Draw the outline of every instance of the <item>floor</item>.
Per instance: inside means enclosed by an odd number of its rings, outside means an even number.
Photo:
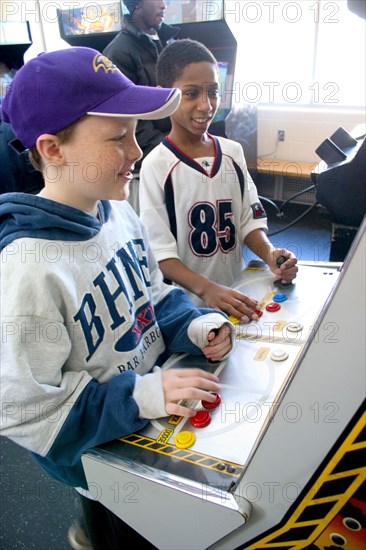
[[[320,262],[329,261],[331,248],[332,225],[328,214],[325,209],[318,205],[310,210],[310,205],[303,205],[294,203],[290,203],[284,206],[281,217],[278,214],[279,204],[264,201],[262,200],[268,216],[268,235],[273,245],[279,248],[286,248],[294,253],[299,261],[305,261]],[[250,259],[254,256],[248,250],[244,250],[244,256],[246,260]]]
[[[0,549],[5,550],[70,550],[67,540],[67,531],[72,522],[78,517],[79,511],[78,497],[74,489],[55,481],[42,472],[26,451],[6,438],[0,437],[1,478],[0,541]]]
[[[43,474],[25,450],[4,438],[0,438],[1,486],[0,549],[5,550],[70,550],[67,540],[67,531],[72,522],[78,517],[79,511],[78,497],[74,490],[55,481]],[[269,204],[265,204],[269,220],[269,233],[274,244],[279,247],[286,247],[295,253],[299,260],[321,262],[329,260],[331,245],[331,224],[325,211],[316,207],[297,223],[284,231],[278,232],[281,228],[292,224],[308,207],[291,204],[287,205],[283,217],[277,218],[276,209]],[[249,251],[245,251],[246,260],[253,258]]]

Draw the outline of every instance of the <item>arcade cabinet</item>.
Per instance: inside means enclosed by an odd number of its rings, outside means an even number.
[[[214,365],[202,358],[183,355],[171,356],[162,368],[199,367],[210,370],[218,376],[221,389],[214,404],[202,402],[190,403],[198,411],[192,419],[175,416],[152,420],[143,430],[85,452],[82,460],[90,492],[160,550],[261,550],[278,548],[323,550],[341,545],[345,550],[362,550],[366,538],[365,518],[366,514],[364,460],[365,436],[365,312],[366,220],[360,228],[344,263],[303,262],[293,283],[284,287],[261,261],[251,262],[233,287],[258,299],[261,314],[256,322],[237,324],[237,346],[228,359]]]
[[[257,112],[255,106],[246,104],[238,105],[233,105],[233,98],[235,89],[234,82],[237,46],[236,40],[230,28],[225,19],[224,6],[224,0],[217,0],[210,2],[199,0],[186,0],[180,3],[173,0],[166,0],[165,22],[171,25],[177,26],[181,29],[178,38],[189,38],[201,42],[210,50],[217,60],[219,69],[219,77],[221,97],[220,106],[209,130],[211,134],[227,137],[236,141],[242,145],[250,174],[255,181],[257,173]]]
[[[332,224],[332,243],[330,255],[330,261],[343,261],[354,237],[366,213],[366,148],[365,127],[356,129],[350,134],[340,126],[329,138],[322,142],[315,151],[322,160],[312,173],[312,179],[316,186],[316,197],[318,202],[327,208]]]
[[[38,193],[44,186],[42,174],[34,169],[29,160],[27,151],[20,154],[8,144],[16,138],[10,125],[0,119],[0,163],[1,167],[0,176],[0,193],[11,192],[17,192]],[[24,65],[24,54],[32,44],[32,39],[28,22],[15,22],[0,22],[0,34],[1,38],[0,53],[1,80],[0,97],[0,102],[6,94],[8,86],[18,70]]]

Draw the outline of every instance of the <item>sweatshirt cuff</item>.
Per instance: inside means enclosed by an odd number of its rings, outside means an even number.
[[[218,329],[226,323],[230,330],[231,349],[222,359],[226,359],[230,354],[235,346],[236,338],[236,330],[235,325],[228,320],[223,314],[217,313],[211,313],[195,318],[190,324],[188,328],[188,335],[193,344],[194,344],[202,350],[206,346],[208,345],[208,334],[214,329]]]
[[[165,401],[162,380],[162,370],[158,367],[154,367],[152,373],[149,373],[142,376],[136,375],[136,381],[133,393],[132,395],[136,402],[139,408],[139,418],[150,420],[167,416],[167,413],[165,409]]]

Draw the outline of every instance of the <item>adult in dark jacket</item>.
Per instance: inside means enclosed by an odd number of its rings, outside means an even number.
[[[177,37],[180,29],[166,24],[163,22],[166,5],[164,0],[123,0],[131,15],[125,16],[122,29],[119,33],[102,52],[131,80],[136,84],[143,85],[156,86],[156,64],[159,53],[166,44]],[[170,130],[170,119],[163,119],[155,121],[147,120],[138,122],[136,133],[137,140],[145,156],[163,140]],[[130,202],[138,212],[138,199],[137,194],[138,184],[135,180],[131,186]],[[141,160],[135,167],[137,179]]]

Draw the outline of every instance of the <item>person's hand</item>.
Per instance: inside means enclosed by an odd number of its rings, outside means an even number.
[[[230,335],[231,334],[229,325],[225,322],[219,329],[215,329],[210,331],[207,337],[209,344],[202,350],[207,360],[214,362],[218,362],[230,352],[232,348],[232,343]]]
[[[211,392],[217,393],[221,389],[218,383],[219,379],[215,375],[198,368],[173,368],[163,371],[162,376],[166,411],[168,415],[186,416],[191,417],[195,415],[197,411],[179,403],[183,400],[203,400],[211,402],[215,402],[215,396]]]
[[[253,320],[258,320],[258,316],[254,311],[258,304],[257,300],[250,298],[239,291],[210,281],[206,286],[204,291],[200,297],[204,301],[206,306],[214,309],[218,309],[224,312],[228,315],[239,319],[241,323],[247,323]]]
[[[285,249],[275,249],[272,253],[273,260],[269,264],[271,271],[277,276],[278,276],[283,284],[287,284],[291,283],[296,276],[298,271],[297,263],[297,259],[293,253]]]

